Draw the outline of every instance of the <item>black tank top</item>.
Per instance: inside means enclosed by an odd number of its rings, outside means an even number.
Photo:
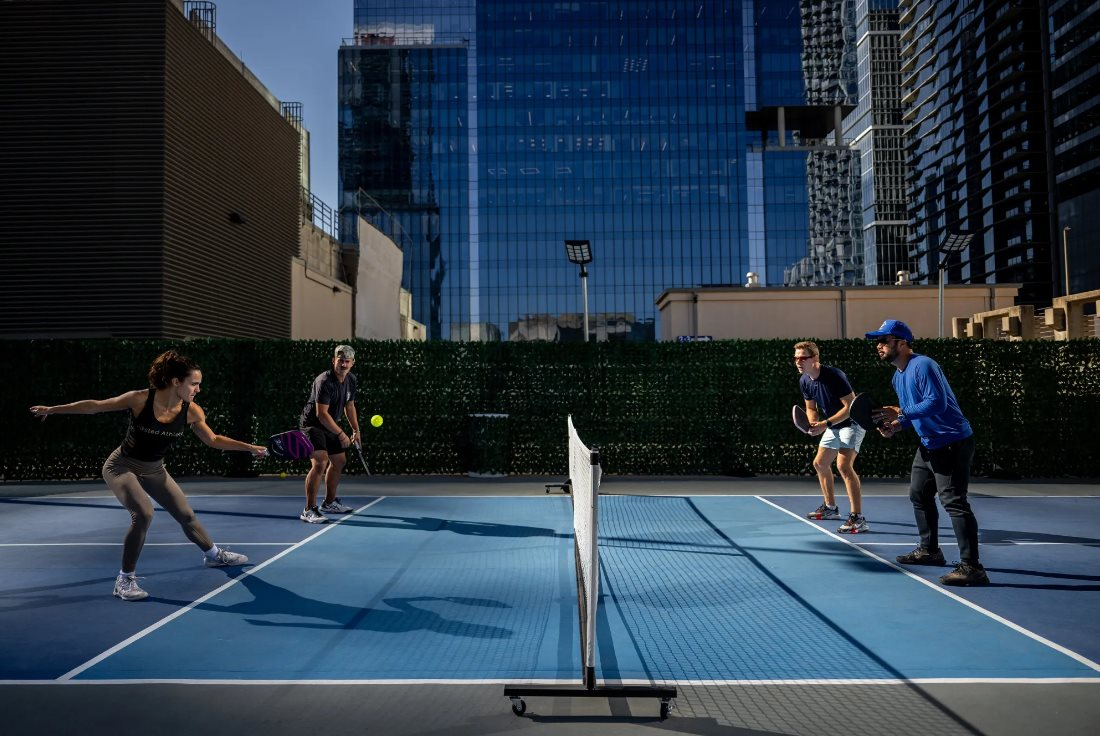
[[[122,455],[143,461],[154,461],[162,459],[171,445],[182,436],[187,425],[189,402],[185,401],[176,417],[170,422],[166,424],[157,420],[154,414],[154,403],[155,389],[150,388],[146,402],[141,412],[136,417],[130,412],[130,421],[125,439],[121,447]]]

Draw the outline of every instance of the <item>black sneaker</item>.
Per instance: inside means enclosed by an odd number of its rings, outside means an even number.
[[[961,562],[956,565],[954,570],[940,578],[940,582],[946,586],[983,586],[989,584],[989,579],[983,565]]]
[[[829,506],[823,503],[815,510],[807,514],[807,518],[813,520],[827,520],[840,518],[838,506]]]
[[[922,546],[904,555],[897,556],[896,561],[901,564],[912,565],[940,566],[947,565],[941,549],[931,552]]]

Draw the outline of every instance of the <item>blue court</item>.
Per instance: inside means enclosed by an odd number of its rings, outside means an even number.
[[[301,524],[296,496],[192,496],[191,502],[217,543],[248,554],[253,564],[241,570],[208,569],[168,515],[157,513],[138,571],[151,598],[126,604],[109,596],[127,513],[108,497],[0,498],[0,680],[447,682],[575,682],[581,670],[570,500],[567,496],[489,497],[410,496],[345,498],[358,511],[327,527]],[[840,522],[809,522],[800,516],[818,502],[805,496],[604,496],[600,500],[601,595],[597,628],[599,678],[625,682],[841,682],[1054,680],[1100,679],[1100,498],[976,498],[990,588],[958,590],[929,583],[946,568],[901,570],[885,561],[912,547],[917,536],[906,497],[867,497],[864,510],[873,531],[843,538],[833,533]],[[944,549],[951,560],[953,535],[942,518]]]

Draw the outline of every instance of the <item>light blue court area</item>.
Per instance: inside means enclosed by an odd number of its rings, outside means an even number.
[[[1014,629],[915,579],[757,498],[693,497],[613,497],[601,506],[601,547],[605,618],[601,622],[600,654],[604,677],[688,680],[808,680],[1050,678],[1100,676],[1096,670]]]
[[[237,583],[77,675],[81,679],[503,680],[529,676],[568,680],[580,671],[571,513],[568,498],[520,499],[498,498],[388,498],[319,533],[307,542],[240,579]]]
[[[222,590],[74,674],[76,679],[185,680],[573,681],[580,669],[570,498],[549,496],[534,498],[411,497],[385,498],[257,567]],[[1100,678],[1090,664],[1045,644],[884,563],[761,498],[603,496],[600,508],[601,597],[598,624],[598,676],[606,680],[713,681]]]

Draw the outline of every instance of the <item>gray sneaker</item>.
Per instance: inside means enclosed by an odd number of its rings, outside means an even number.
[[[837,529],[838,533],[851,534],[863,533],[869,531],[869,526],[864,517],[853,512],[849,514],[846,521]]]
[[[220,548],[218,554],[213,558],[205,557],[205,567],[214,567],[237,566],[246,564],[249,560],[245,555],[229,551],[228,549]]]
[[[353,511],[352,507],[343,504],[338,497],[331,502],[326,501],[320,505],[320,511],[327,513],[339,513],[341,514]]]
[[[838,506],[829,506],[823,503],[815,510],[807,514],[807,519],[818,520],[832,520],[840,518]]]
[[[299,517],[303,522],[317,524],[322,524],[327,522],[328,520],[315,505],[305,509],[301,512]]]
[[[118,575],[113,590],[113,595],[125,601],[135,601],[143,599],[149,595],[138,585],[136,577],[124,575]]]
[[[990,582],[983,565],[959,562],[952,572],[940,577],[940,582],[947,586],[985,586]]]

